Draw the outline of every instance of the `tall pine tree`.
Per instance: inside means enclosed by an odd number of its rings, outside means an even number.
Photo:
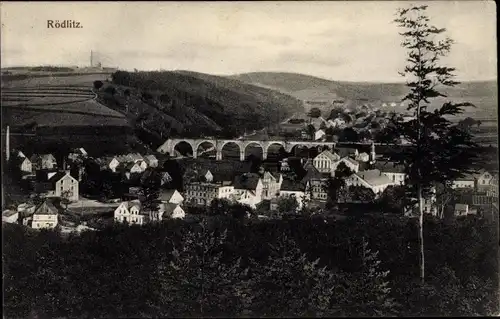
[[[447,101],[432,111],[431,101],[437,98],[448,98],[443,90],[447,87],[455,86],[459,82],[453,81],[455,68],[440,65],[440,59],[449,53],[453,42],[450,38],[438,39],[446,30],[429,24],[430,19],[426,14],[427,5],[398,10],[395,21],[403,31],[399,34],[404,38],[402,45],[407,51],[407,65],[401,75],[407,78],[407,86],[410,92],[402,99],[409,102],[408,110],[414,112],[414,119],[404,123],[400,117],[393,117],[387,128],[387,137],[392,141],[398,141],[402,138],[410,142],[409,145],[401,147],[401,151],[388,155],[391,160],[403,165],[408,178],[407,188],[414,190],[413,195],[417,203],[419,220],[418,234],[420,251],[419,266],[419,275],[423,284],[425,276],[425,267],[423,229],[423,199],[430,190],[433,184],[437,182],[445,183],[471,172],[471,164],[477,161],[477,146],[472,140],[472,136],[451,122],[450,118],[458,115],[463,112],[463,108],[474,105],[465,102],[457,103]]]

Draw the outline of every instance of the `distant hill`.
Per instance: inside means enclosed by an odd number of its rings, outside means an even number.
[[[169,134],[180,134],[184,136],[221,135],[234,137],[248,130],[253,130],[278,124],[283,119],[297,111],[303,111],[303,104],[300,100],[280,92],[246,83],[237,80],[200,73],[185,71],[153,72],[130,72],[118,71],[112,75],[113,84],[132,89],[142,95],[144,101],[162,113],[174,119],[168,123],[164,123]]]
[[[311,106],[325,102],[323,109],[331,107],[331,102],[344,100],[346,105],[367,103],[371,103],[380,105],[385,102],[399,102],[408,91],[404,83],[376,83],[333,81],[303,74],[276,72],[256,72],[230,76],[231,79],[236,79],[248,83],[274,89],[307,102]],[[497,81],[483,81],[481,82],[466,82],[452,88],[444,88],[448,96],[458,101],[467,100],[475,104],[479,109],[469,109],[467,115],[482,112],[480,117],[488,118],[492,116],[497,117]]]

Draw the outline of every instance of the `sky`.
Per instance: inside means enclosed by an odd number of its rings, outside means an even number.
[[[405,66],[405,51],[400,45],[402,39],[396,24],[392,22],[397,8],[423,2],[373,1],[333,1],[271,2],[62,2],[21,2],[1,3],[1,67],[33,65],[89,65],[91,50],[97,51],[96,56],[104,65],[129,70],[188,70],[219,75],[269,71],[301,73],[338,81],[396,82],[404,81],[398,74]],[[450,55],[442,62],[456,68],[457,79],[464,81],[489,80],[496,79],[496,7],[493,1],[463,1],[428,1],[428,13],[433,24],[447,29],[447,33],[455,42]],[[47,20],[74,20],[80,22],[82,29],[47,29]]]

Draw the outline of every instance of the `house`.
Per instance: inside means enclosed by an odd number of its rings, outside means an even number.
[[[314,166],[319,172],[324,173],[330,173],[334,170],[335,164],[341,158],[336,154],[334,154],[327,150],[326,150],[316,156],[313,160],[313,164]]]
[[[64,197],[72,201],[78,201],[79,197],[79,182],[75,178],[71,176],[69,171],[59,172],[45,172],[41,171],[37,176],[37,181],[35,187],[36,191],[41,194],[45,197]]]
[[[382,193],[387,187],[391,185],[395,185],[387,176],[377,169],[369,170],[362,171],[355,173],[348,177],[345,181],[347,186],[362,186],[370,189],[377,195]]]
[[[327,197],[327,192],[326,187],[328,179],[328,174],[323,174],[317,170],[314,166],[307,164],[311,162],[309,160],[303,167],[307,170],[306,174],[301,181],[301,183],[305,184],[305,192],[310,194],[310,200],[321,201],[326,201]]]
[[[302,209],[304,202],[310,199],[310,194],[306,193],[306,186],[302,183],[297,181],[293,181],[289,179],[284,179],[279,192],[279,197],[284,198],[295,197],[297,201],[298,205],[298,210]]]
[[[182,204],[184,200],[184,197],[177,190],[173,189],[164,189],[160,190],[159,198],[158,199],[163,203]]]
[[[456,205],[455,203],[454,214],[456,216],[466,216],[469,212],[469,205],[467,204],[457,203]]]
[[[355,160],[359,162],[363,162],[365,163],[370,161],[370,155],[368,153],[364,152],[360,153],[355,157]]]
[[[146,161],[142,160],[140,160],[136,162],[137,166],[138,164],[139,166],[140,167],[142,172],[144,172],[148,167],[148,163],[147,165]]]
[[[262,175],[261,179],[262,181],[263,186],[262,195],[262,199],[267,200],[276,197],[280,190],[281,184],[283,180],[282,176],[281,174],[277,174],[275,175],[269,172],[270,171],[265,171]]]
[[[322,129],[316,131],[314,136],[314,140],[318,141],[319,140],[324,140],[322,139],[326,138],[326,132]]]
[[[160,203],[159,206],[158,212],[162,219],[170,218],[175,219],[182,219],[186,216],[185,212],[180,205],[173,203]]]
[[[466,175],[453,181],[451,187],[454,189],[474,189],[476,184],[476,182],[475,178],[473,174],[466,174]]]
[[[172,177],[171,176],[168,172],[162,172],[161,175],[161,186],[168,184],[173,181]]]
[[[250,173],[246,173],[236,177],[233,184],[234,190],[234,195],[231,197],[241,204],[245,204],[253,208],[262,201],[263,185],[262,180],[258,174]]]
[[[58,210],[50,201],[46,200],[36,207],[34,212],[32,216],[28,217],[23,220],[23,224],[35,229],[51,229],[55,228],[58,224]]]
[[[2,213],[2,222],[9,223],[18,223],[19,213],[18,211],[10,210],[4,210]]]
[[[351,157],[344,157],[334,163],[334,165],[332,169],[332,176],[334,176],[335,170],[336,172],[338,166],[340,163],[344,163],[350,170],[354,172],[358,172],[359,170],[359,163]]]
[[[32,173],[33,171],[33,166],[31,160],[26,157],[18,157],[20,171],[24,173]]]
[[[374,168],[379,170],[385,175],[396,185],[405,185],[406,175],[404,166],[396,164],[397,163],[391,162],[378,162],[374,163]]]
[[[229,199],[234,193],[234,187],[232,186],[230,181],[215,181],[210,182],[192,182],[186,185],[185,186],[185,202],[194,205],[199,205],[206,206],[210,205],[213,199],[217,198],[221,199],[224,198]]]
[[[52,154],[46,154],[38,155],[34,154],[30,159],[31,162],[33,166],[37,169],[55,169],[57,166],[57,162],[55,158]]]
[[[116,158],[118,157],[105,157],[98,159],[96,162],[100,167],[101,170],[111,170],[112,172],[116,172],[120,164],[120,161]]]
[[[493,175],[486,171],[486,170],[483,169],[478,172],[474,174],[473,175],[475,179],[476,183],[476,188],[479,190],[489,190],[490,188],[491,183],[493,179]]]
[[[142,225],[144,224],[146,215],[141,214],[142,205],[139,200],[133,200],[131,201],[127,201],[123,202],[115,209],[114,214],[114,218],[115,222]]]
[[[127,163],[123,163],[116,169],[120,170],[126,174],[128,173],[128,176],[126,177],[130,178],[130,175],[133,174],[139,174],[143,172],[144,171],[140,164],[136,162],[131,162]]]
[[[158,167],[158,159],[153,155],[146,155],[145,157],[144,155],[144,160],[149,167],[154,167],[152,168]]]
[[[135,163],[139,161],[144,161],[144,158],[138,153],[131,153],[124,155],[120,155],[116,157],[119,162],[124,163]]]
[[[288,159],[286,158],[281,161],[280,162],[280,171],[282,172],[286,172],[290,171],[290,167],[288,161]]]

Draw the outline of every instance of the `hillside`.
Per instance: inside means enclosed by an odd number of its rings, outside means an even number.
[[[408,90],[404,83],[373,83],[353,82],[333,81],[307,75],[292,73],[268,72],[257,72],[236,75],[228,77],[248,83],[278,90],[304,101],[310,106],[317,104],[326,110],[331,107],[331,103],[335,100],[344,101],[344,105],[348,106],[369,103],[379,106],[387,102],[399,102]],[[443,91],[457,102],[466,100],[475,104],[478,108],[466,110],[464,117],[472,115],[476,117],[488,119],[497,118],[497,83],[493,81],[485,81],[483,82],[465,82],[453,88],[447,88]],[[436,104],[442,103],[443,99],[439,99]]]
[[[160,112],[158,116],[168,116],[172,120],[167,120],[161,124],[165,128],[161,129],[156,126],[147,126],[152,130],[169,135],[197,136],[204,135],[221,135],[232,137],[243,133],[247,130],[260,129],[267,126],[272,126],[295,112],[303,111],[302,102],[290,96],[268,89],[226,78],[199,73],[183,71],[171,72],[136,72],[132,73],[121,71],[112,74],[113,84],[124,90],[128,88],[129,96],[134,99],[140,98],[140,102],[145,103],[156,110],[150,109],[148,113]]]
[[[105,81],[108,75],[102,74],[82,74],[42,76],[32,76],[25,74],[23,79],[2,76],[2,92],[1,101],[3,130],[6,125],[10,125],[11,135],[10,141],[12,147],[21,147],[26,153],[37,152],[43,152],[48,150],[69,147],[83,147],[93,154],[98,154],[104,152],[122,152],[130,149],[128,142],[137,145],[141,143],[134,137],[132,127],[126,117],[121,113],[108,108],[97,101],[96,95],[92,90],[93,81],[98,80]],[[116,140],[123,140],[125,143],[116,143]]]

